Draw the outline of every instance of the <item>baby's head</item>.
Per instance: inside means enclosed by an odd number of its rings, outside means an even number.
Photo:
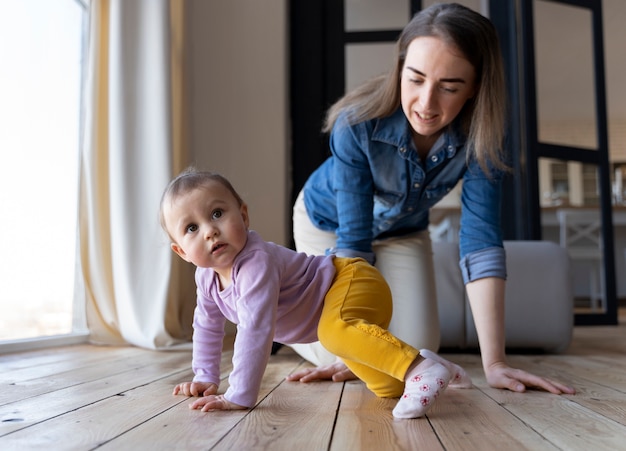
[[[246,244],[249,223],[246,205],[227,179],[216,173],[199,171],[189,168],[171,181],[164,192],[160,204],[160,222],[172,241],[171,248],[182,258],[200,267],[227,268]]]
[[[159,213],[160,223],[162,227],[168,234],[172,238],[166,224],[164,212],[164,207],[167,202],[172,202],[181,196],[187,194],[195,189],[208,186],[214,182],[220,183],[232,194],[240,206],[244,205],[244,202],[232,185],[227,179],[218,173],[207,171],[200,171],[192,167],[188,167],[169,183],[161,197]]]

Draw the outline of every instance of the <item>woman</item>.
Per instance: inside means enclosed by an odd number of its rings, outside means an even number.
[[[362,257],[378,268],[390,285],[394,301],[394,312],[390,330],[401,339],[418,348],[438,349],[440,337],[431,244],[428,231],[429,209],[462,180],[460,241],[460,264],[476,326],[486,378],[490,386],[522,392],[528,387],[538,387],[553,393],[575,393],[572,387],[507,366],[505,357],[504,300],[506,270],[500,223],[501,179],[506,168],[502,151],[505,122],[505,89],[502,60],[496,31],[491,22],[480,14],[458,4],[436,4],[418,13],[404,29],[396,44],[396,62],[387,74],[373,79],[346,95],[330,108],[323,131],[330,132],[331,156],[311,175],[294,205],[294,234],[297,250],[313,254],[328,253],[348,257]],[[352,376],[340,362],[330,363],[323,350],[300,347],[295,349],[321,367],[296,373],[289,379],[306,381],[318,378],[346,379]]]

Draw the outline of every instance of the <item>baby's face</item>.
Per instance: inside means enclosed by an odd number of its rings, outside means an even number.
[[[247,241],[249,221],[246,204],[240,205],[230,191],[220,183],[212,180],[208,185],[200,187],[164,203],[164,217],[168,232],[173,239],[172,250],[185,260],[194,264],[199,267],[211,268],[220,274],[225,274],[229,275],[235,258],[244,247]]]

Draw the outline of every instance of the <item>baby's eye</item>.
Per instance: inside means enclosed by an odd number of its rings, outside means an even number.
[[[187,226],[185,230],[186,233],[192,233],[198,230],[198,226],[194,224],[191,224]]]
[[[212,215],[212,219],[218,219],[222,217],[223,215],[223,210],[219,209],[217,209],[213,211]]]

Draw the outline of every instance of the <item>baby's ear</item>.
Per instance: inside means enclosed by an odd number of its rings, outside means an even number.
[[[187,258],[186,254],[182,248],[175,243],[171,243],[171,249],[184,260],[188,262],[189,262],[188,258]]]
[[[244,222],[246,226],[246,228],[249,228],[249,217],[247,204],[243,203],[240,208],[240,211]]]

